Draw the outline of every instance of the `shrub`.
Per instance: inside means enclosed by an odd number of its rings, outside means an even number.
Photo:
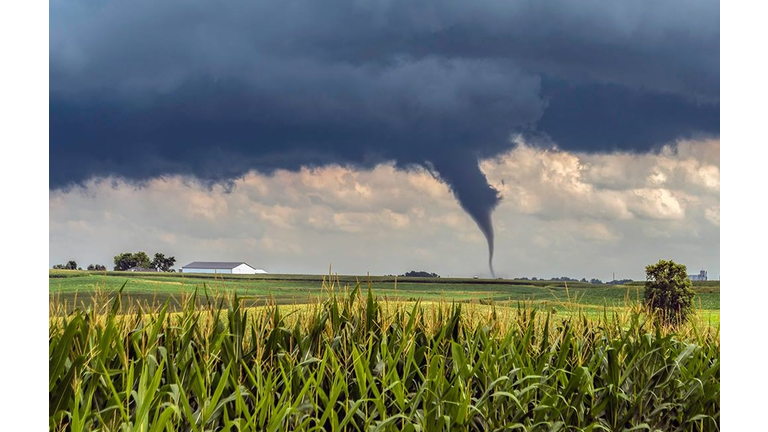
[[[646,266],[646,277],[644,297],[645,306],[655,315],[667,324],[677,325],[689,319],[692,311],[694,293],[691,280],[688,278],[686,266],[670,260],[661,260],[656,264]]]

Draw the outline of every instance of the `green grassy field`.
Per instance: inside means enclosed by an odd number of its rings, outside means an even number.
[[[327,297],[330,277],[317,275],[213,275],[170,273],[97,272],[50,270],[49,275],[49,295],[52,305],[64,305],[70,311],[75,305],[88,307],[94,293],[113,293],[125,284],[124,294],[129,304],[158,305],[170,299],[171,307],[176,308],[185,296],[189,296],[197,290],[200,294],[199,302],[204,302],[206,292],[213,298],[218,294],[233,293],[247,297],[246,304],[252,306],[273,303],[287,305],[313,304]],[[332,280],[335,287],[353,286],[359,281],[366,287],[370,286],[377,296],[394,301],[463,302],[516,306],[521,301],[548,309],[569,310],[576,304],[592,313],[598,313],[605,307],[625,307],[642,299],[643,282],[618,286],[548,281],[441,278],[399,278],[384,276],[334,276]],[[694,301],[701,317],[708,322],[719,323],[719,281],[694,282],[694,289],[697,293]]]

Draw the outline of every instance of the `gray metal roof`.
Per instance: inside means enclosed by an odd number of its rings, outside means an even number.
[[[146,268],[138,266],[134,266],[125,270],[125,271],[144,272],[156,272],[158,271],[154,268]]]
[[[245,264],[253,268],[253,267],[248,264],[244,262],[199,262],[195,261],[197,262],[192,262],[182,267],[183,268],[194,268],[217,269],[232,269],[242,264]]]

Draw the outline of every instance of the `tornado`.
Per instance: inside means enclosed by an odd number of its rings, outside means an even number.
[[[473,219],[486,239],[488,247],[488,264],[492,277],[495,278],[495,273],[493,267],[494,243],[494,233],[491,215],[501,199],[499,191],[490,185],[479,167],[478,159],[469,152],[461,151],[452,151],[440,156],[431,158],[430,162],[441,178],[449,187],[464,211]]]

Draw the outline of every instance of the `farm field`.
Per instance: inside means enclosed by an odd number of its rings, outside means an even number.
[[[551,309],[547,300],[531,300],[532,295],[564,296],[556,286],[480,281],[450,281],[448,290],[417,280],[387,289],[388,280],[370,281],[370,290],[359,283],[341,292],[307,277],[294,280],[260,280],[267,295],[278,286],[296,290],[302,302],[246,308],[238,293],[261,292],[256,280],[211,280],[213,302],[200,308],[184,295],[174,313],[163,307],[141,310],[128,297],[143,292],[168,298],[180,289],[172,275],[150,278],[120,275],[51,277],[52,297],[95,290],[101,302],[96,309],[66,312],[52,299],[49,342],[49,430],[254,430],[329,431],[652,430],[719,431],[719,326],[691,324],[675,329],[656,325],[625,299],[628,288],[569,287],[568,292],[583,290],[595,309],[606,311],[586,290],[603,290],[625,304],[601,313],[564,304],[567,314]],[[373,293],[389,289],[400,297],[425,293],[437,300],[391,301]],[[198,282],[185,278],[181,288],[194,290]],[[716,295],[715,286],[699,287],[703,294]],[[522,300],[503,300],[502,295],[520,296]],[[494,298],[493,305],[479,301]]]
[[[118,272],[53,271],[49,273],[49,296],[52,303],[67,306],[68,310],[76,303],[80,305],[90,303],[93,293],[114,293],[125,284],[124,295],[128,303],[161,304],[170,299],[172,309],[179,306],[183,297],[199,292],[200,301],[204,301],[205,291],[212,297],[219,293],[236,293],[245,299],[245,305],[262,305],[269,302],[284,305],[313,304],[326,297],[328,293],[322,286],[329,284],[331,277],[315,275],[211,275],[168,273],[161,274]],[[377,296],[394,301],[463,302],[492,303],[499,305],[515,305],[519,302],[529,302],[545,308],[566,309],[576,304],[587,309],[610,307],[624,307],[642,299],[643,282],[618,286],[548,281],[441,278],[400,278],[376,276],[333,276],[335,286],[353,286],[360,281],[365,288],[369,286]],[[710,319],[719,319],[719,281],[694,282],[696,308]]]

